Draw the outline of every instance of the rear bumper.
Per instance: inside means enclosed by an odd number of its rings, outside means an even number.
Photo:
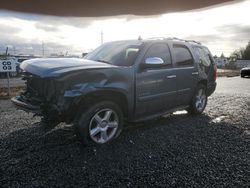
[[[19,96],[11,98],[11,101],[16,107],[25,111],[34,113],[39,114],[41,113],[40,106],[36,106],[31,104],[24,100],[21,96]]]
[[[216,90],[217,83],[215,82],[210,84],[209,84],[207,88],[207,95],[210,96],[213,92],[214,94],[215,88]]]

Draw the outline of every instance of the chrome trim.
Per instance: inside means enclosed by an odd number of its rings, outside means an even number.
[[[167,80],[168,79],[176,78],[176,75],[171,75],[167,76]]]
[[[192,72],[192,75],[198,75],[200,73],[196,72]]]
[[[166,96],[177,94],[177,91],[169,91],[171,92],[166,92],[158,94],[154,94],[145,96],[139,96],[138,99],[139,102],[143,102],[153,100],[156,98],[163,97],[168,97]]]

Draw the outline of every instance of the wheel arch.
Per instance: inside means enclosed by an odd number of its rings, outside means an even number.
[[[207,86],[207,82],[208,84],[207,80],[203,79],[199,81],[198,84],[198,85],[201,84],[205,86],[206,88]]]
[[[125,118],[128,116],[128,109],[129,109],[128,105],[129,105],[127,96],[126,95],[124,92],[116,89],[107,89],[105,90],[98,90],[90,92],[80,98],[79,104],[77,108],[78,114],[77,112],[76,118],[80,116],[80,115],[84,110],[84,109],[88,108],[88,106],[105,100],[113,102],[119,106],[122,111]]]
[[[195,93],[199,85],[204,85],[207,91],[207,85],[208,83],[206,79],[202,79],[200,80],[199,80],[194,88],[193,93],[192,91],[192,96],[196,94]]]

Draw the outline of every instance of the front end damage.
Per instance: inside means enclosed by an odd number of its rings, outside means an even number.
[[[26,80],[26,90],[19,95],[11,99],[12,103],[18,108],[28,112],[34,113],[34,115],[43,116],[46,121],[52,122],[56,122],[69,121],[69,117],[65,116],[66,111],[71,103],[69,98],[69,101],[63,97],[63,88],[64,84],[57,81],[53,78],[42,78],[38,76],[29,73],[25,73],[23,79]]]
[[[35,59],[33,60],[24,61],[21,65],[21,69],[23,70],[23,79],[26,80],[26,89],[19,96],[12,98],[12,102],[19,108],[43,117],[47,121],[57,123],[63,122],[70,123],[74,121],[78,117],[80,112],[89,104],[90,100],[96,101],[97,95],[105,94],[111,96],[109,93],[114,91],[119,92],[120,95],[124,95],[127,100],[127,94],[131,99],[133,96],[133,92],[126,92],[131,91],[132,85],[126,83],[133,83],[133,72],[128,68],[123,68],[121,69],[116,66],[94,61],[74,59]]]

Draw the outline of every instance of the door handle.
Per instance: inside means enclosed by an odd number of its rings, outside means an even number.
[[[176,78],[176,75],[171,75],[167,76],[167,80],[168,79]]]
[[[198,75],[198,72],[192,72],[192,75]]]

